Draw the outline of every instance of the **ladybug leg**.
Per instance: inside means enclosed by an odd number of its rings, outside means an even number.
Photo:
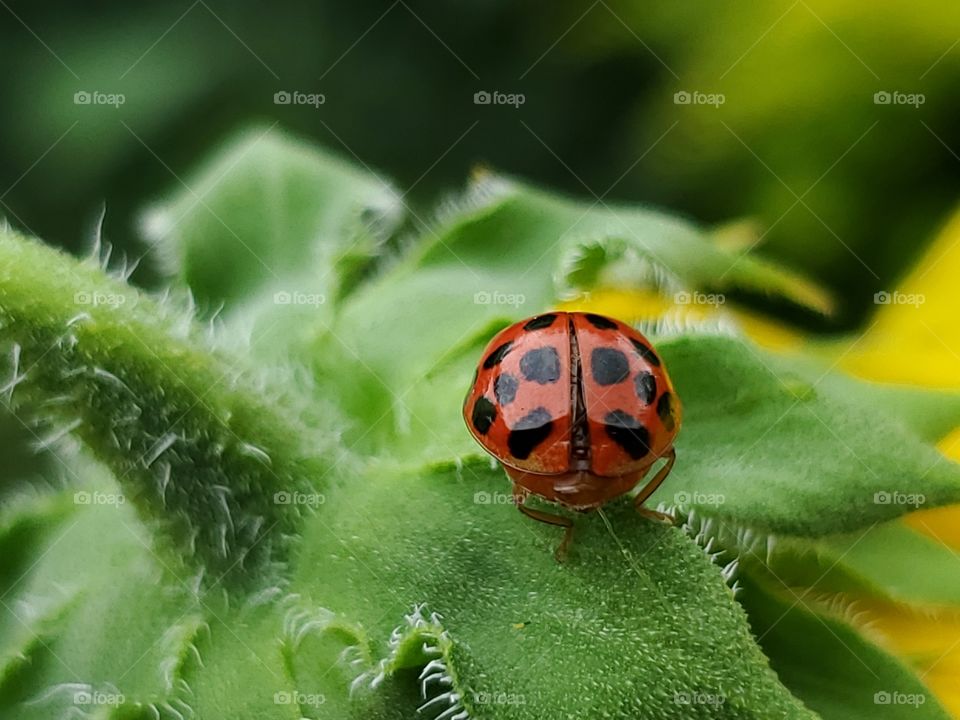
[[[513,493],[514,502],[521,513],[537,521],[556,526],[564,527],[565,531],[562,541],[555,551],[554,555],[556,560],[561,563],[565,560],[568,548],[572,538],[573,528],[573,522],[570,518],[534,509],[527,507],[524,503],[529,493],[515,485]]]
[[[662,483],[669,474],[675,462],[676,456],[675,449],[671,448],[669,454],[665,456],[667,461],[656,474],[641,490],[636,496],[634,500],[634,505],[637,511],[642,515],[650,519],[671,524],[675,524],[675,518],[667,514],[644,507],[643,504]]]

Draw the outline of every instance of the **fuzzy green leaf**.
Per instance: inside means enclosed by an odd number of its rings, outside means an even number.
[[[950,548],[898,522],[881,524],[861,532],[818,539],[814,541],[789,539],[778,542],[768,561],[770,569],[787,583],[806,586],[816,593],[845,593],[850,596],[875,597],[922,607],[929,611],[960,605],[960,560]]]
[[[677,441],[678,459],[675,469],[654,498],[666,503],[692,507],[727,522],[774,534],[813,536],[849,531],[902,515],[915,507],[901,502],[883,502],[886,496],[922,495],[928,508],[960,501],[960,465],[947,460],[896,417],[878,410],[870,390],[861,382],[837,376],[821,388],[820,381],[830,374],[801,368],[731,337],[687,336],[658,345],[684,405],[684,427]]]
[[[618,717],[812,717],[779,686],[746,630],[744,619],[718,569],[679,529],[662,527],[641,517],[626,502],[608,510],[614,536],[597,515],[578,517],[574,545],[565,564],[555,562],[552,552],[560,537],[558,529],[530,521],[505,501],[507,486],[500,470],[474,462],[458,472],[453,467],[402,473],[376,466],[355,481],[332,490],[327,513],[311,520],[293,590],[320,605],[358,621],[387,665],[372,667],[360,686],[372,684],[379,673],[423,666],[426,659],[419,650],[426,641],[447,668],[428,684],[429,699],[454,690],[471,718]],[[431,707],[447,709],[447,701],[439,698]],[[397,645],[384,644],[395,628]],[[359,690],[363,696],[377,693],[376,688]],[[453,686],[438,680],[446,672]],[[414,637],[405,654],[404,639]]]
[[[182,280],[202,303],[213,308],[223,301],[231,307],[264,291],[271,296],[290,297],[290,305],[297,295],[322,296],[325,301],[347,291],[357,272],[377,254],[379,245],[393,231],[403,215],[399,195],[386,181],[272,128],[252,128],[234,137],[196,173],[189,176],[170,198],[150,209],[143,218],[146,240],[160,248]]]
[[[244,601],[232,602],[215,587],[205,591],[161,562],[129,506],[77,505],[56,530],[67,534],[56,544],[35,542],[37,562],[20,582],[27,597],[76,580],[76,567],[87,568],[79,597],[68,609],[69,624],[29,656],[31,670],[0,691],[0,711],[22,720],[69,712],[79,691],[125,697],[123,710],[140,719],[166,707],[212,720],[229,717],[394,719],[409,716],[413,706],[432,700],[444,708],[447,674],[472,718],[580,717],[591,711],[623,718],[647,711],[658,717],[814,718],[777,682],[747,631],[746,620],[717,568],[681,530],[652,524],[623,503],[609,512],[613,535],[597,515],[579,520],[571,555],[562,566],[552,558],[558,529],[533,523],[488,491],[501,472],[475,463],[459,472],[450,467],[406,473],[375,466],[331,490],[325,512],[311,518],[288,583],[263,587]],[[442,659],[442,672],[427,683],[427,697],[420,697],[423,667]],[[115,572],[133,581],[116,585]],[[110,482],[95,487],[108,494]]]
[[[70,433],[82,440],[118,477],[128,498],[143,515],[159,522],[170,545],[215,575],[282,557],[285,534],[291,534],[304,507],[275,501],[278,492],[314,492],[311,483],[320,476],[317,451],[323,444],[315,432],[308,434],[300,418],[280,404],[269,404],[250,384],[250,376],[240,372],[241,363],[215,356],[184,319],[126,285],[38,243],[4,232],[0,233],[0,339],[10,358],[8,393],[16,407],[41,408],[40,418],[50,423],[44,443],[50,445]]]
[[[919,720],[948,720],[949,715],[929,689],[901,662],[865,638],[839,618],[819,616],[798,596],[785,590],[778,581],[768,576],[765,580],[744,580],[743,602],[749,614],[753,630],[781,680],[799,697],[825,720],[872,720],[876,717]]]

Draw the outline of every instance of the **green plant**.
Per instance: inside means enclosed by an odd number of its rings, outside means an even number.
[[[655,338],[686,406],[677,468],[656,497],[678,513],[678,528],[650,524],[621,502],[601,516],[579,516],[571,556],[562,566],[554,561],[555,529],[534,525],[497,499],[508,484],[462,428],[459,405],[478,353],[491,334],[513,320],[551,306],[564,294],[615,284],[654,287],[666,294],[695,289],[766,292],[821,309],[828,303],[813,287],[778,267],[726,249],[696,227],[649,210],[575,203],[487,174],[430,224],[409,213],[390,184],[279,134],[257,131],[242,135],[178,194],[148,210],[144,227],[169,260],[172,290],[161,299],[125,284],[123,269],[106,272],[103,247],[82,263],[8,230],[0,234],[0,338],[10,358],[3,396],[58,462],[65,489],[8,480],[0,520],[0,705],[4,717],[45,718],[78,710],[98,718],[407,718],[416,715],[450,718],[636,717],[867,717],[878,691],[925,692],[907,667],[842,621],[785,595],[775,578],[817,574],[830,547],[837,587],[864,589],[867,570],[841,548],[846,533],[884,528],[907,507],[873,500],[895,481],[935,505],[960,501],[960,467],[942,460],[930,443],[960,415],[955,397],[901,390],[893,403],[872,386],[835,374],[817,361],[762,352],[728,323],[661,323]],[[912,718],[947,716],[932,697],[922,707],[892,708]],[[871,659],[871,675],[843,653],[852,646]],[[893,592],[877,579],[870,592]]]

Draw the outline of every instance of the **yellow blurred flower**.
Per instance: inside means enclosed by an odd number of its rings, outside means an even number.
[[[906,605],[874,599],[856,599],[856,617],[848,620],[873,642],[908,664],[916,673],[919,678],[933,693],[952,716],[960,718],[960,691],[957,680],[960,675],[960,610],[939,609],[935,612],[925,609],[912,608]]]
[[[939,388],[960,389],[960,324],[956,316],[959,307],[957,279],[960,275],[960,213],[956,213],[948,223],[917,265],[896,289],[876,294],[877,310],[867,332],[841,361],[841,366],[852,374],[872,380]]]

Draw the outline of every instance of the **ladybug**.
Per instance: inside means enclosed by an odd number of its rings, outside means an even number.
[[[635,507],[647,517],[672,521],[670,517],[641,506],[667,476],[675,463],[674,440],[681,426],[681,404],[659,356],[644,336],[623,322],[597,314],[577,312],[553,312],[522,320],[499,332],[485,349],[462,410],[466,424],[475,439],[500,462],[513,482],[513,499],[520,511],[531,518],[566,529],[556,557],[563,559],[574,528],[570,518],[527,507],[524,503],[531,493],[568,509],[587,512],[632,490],[660,458],[666,462],[634,498]]]

